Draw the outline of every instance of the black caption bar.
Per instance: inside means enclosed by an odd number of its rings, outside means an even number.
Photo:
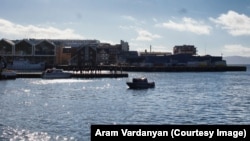
[[[212,141],[219,140],[231,140],[250,141],[250,135],[249,131],[250,129],[250,125],[91,125],[91,141],[115,140],[128,139],[132,139],[158,141],[172,141],[192,139],[208,140]]]

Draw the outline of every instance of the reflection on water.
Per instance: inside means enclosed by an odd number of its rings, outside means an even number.
[[[90,140],[90,125],[93,124],[189,124],[250,124],[250,89],[249,87],[250,83],[249,72],[222,72],[220,73],[129,73],[129,78],[72,79],[54,79],[50,80],[38,79],[19,79],[7,81],[0,81],[0,140]],[[141,76],[147,76],[148,80],[156,82],[156,87],[151,89],[137,90],[132,90],[127,87],[126,82],[134,77],[139,77]]]
[[[40,141],[48,141],[52,140],[61,141],[65,140],[70,141],[77,140],[73,137],[69,137],[55,136],[48,135],[48,133],[44,132],[32,132],[28,130],[20,129],[16,129],[9,127],[2,127],[0,126],[2,130],[2,135],[0,136],[0,140],[12,140],[14,141],[19,140]]]
[[[35,84],[39,84],[37,85],[41,84],[45,84],[44,85],[48,84],[61,83],[84,83],[91,82],[94,80],[90,80],[76,79],[38,79],[38,80],[30,82],[30,83]]]

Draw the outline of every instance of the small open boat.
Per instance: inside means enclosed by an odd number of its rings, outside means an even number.
[[[155,82],[148,82],[147,78],[143,77],[139,78],[134,78],[133,77],[132,82],[126,82],[126,84],[130,87],[128,88],[135,89],[139,89],[154,88],[155,86]]]

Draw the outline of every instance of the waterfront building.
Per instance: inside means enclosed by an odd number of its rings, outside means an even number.
[[[98,64],[102,65],[106,65],[109,64],[109,54],[107,49],[103,48],[98,48],[97,52],[98,54],[97,58],[98,62]]]
[[[100,42],[99,40],[90,40],[64,39],[51,39],[52,42],[56,44],[57,48],[56,57],[56,65],[78,65],[76,64],[83,65],[88,65],[93,63],[93,61],[88,61],[91,59],[89,58],[93,58],[93,55],[97,53],[93,53],[93,51],[97,50],[95,48],[99,46]],[[80,61],[80,60],[85,62],[77,62]],[[82,55],[82,57],[78,56],[81,55]],[[83,58],[85,59],[80,59]],[[94,60],[96,60],[95,58]]]
[[[96,59],[97,53],[96,49],[97,51],[97,46],[92,44],[87,44],[89,45],[83,45],[79,47],[75,50],[74,51],[72,54],[72,58],[70,60],[70,65],[81,67],[89,66],[93,66],[97,65],[97,61]]]
[[[12,56],[14,53],[14,49],[15,43],[13,41],[6,39],[1,39],[0,42],[0,55],[3,56]]]
[[[70,63],[72,51],[73,50],[71,46],[58,46],[56,50],[56,65],[69,65]]]
[[[196,47],[193,45],[176,45],[178,46],[174,46],[173,50],[173,54],[187,54],[196,55],[197,53]]]
[[[121,39],[120,44],[118,44],[112,45],[108,43],[100,43],[100,44],[97,49],[97,55],[98,53],[97,60],[97,64],[105,65],[110,64],[120,64],[125,63],[126,58],[125,58],[128,51],[129,51],[129,47],[128,43],[122,40]]]
[[[56,45],[52,42],[48,40],[44,40],[35,45],[34,50],[34,54],[36,57],[36,62],[38,61],[43,62],[43,61],[47,63],[49,65],[55,64],[56,52]]]
[[[20,40],[15,40],[13,41],[5,39],[2,39],[0,42],[0,55],[3,56],[8,64],[13,62],[15,60],[24,59],[22,60],[27,60],[34,63],[45,62],[48,64],[54,64],[55,62],[55,58],[56,54],[55,52],[56,46],[51,42],[47,40],[30,40],[26,39]]]
[[[13,60],[18,59],[22,59],[30,61],[34,63],[42,62],[46,62],[47,65],[52,66],[59,64],[59,65],[63,64],[67,64],[68,65],[66,60],[68,60],[68,63],[71,58],[71,49],[67,48],[69,47],[71,48],[76,47],[74,48],[82,47],[83,45],[92,44],[97,45],[101,42],[97,40],[85,40],[55,39],[31,39],[15,40],[1,39],[0,44],[0,55],[4,57],[8,63],[11,63]]]
[[[74,39],[50,39],[50,41],[57,45],[63,46],[78,47],[80,46],[92,44],[92,45],[95,44],[97,45],[101,43],[100,42],[99,40],[92,39],[94,40],[88,39],[89,40]]]
[[[14,48],[15,48],[14,52],[14,56],[30,56],[34,55],[34,48],[33,44],[29,41],[25,39],[23,40],[21,40],[16,43]]]
[[[170,52],[140,52],[140,54],[139,52],[140,56],[165,56],[173,54]]]
[[[16,59],[22,59],[27,60],[33,63],[45,62],[47,66],[51,67],[58,65],[70,65],[78,67],[92,66],[103,65],[121,65],[144,66],[210,66],[225,66],[226,62],[223,60],[222,56],[200,56],[196,55],[197,51],[195,46],[191,45],[173,46],[173,55],[169,52],[152,52],[150,47],[150,52],[146,52],[129,51],[129,46],[127,42],[121,40],[119,44],[112,45],[108,43],[101,43],[97,40],[71,40],[67,39],[63,40],[59,39],[48,40],[44,39],[32,39],[14,40],[2,39],[0,42],[0,55],[3,56],[7,63],[11,63]]]
[[[133,60],[133,58],[138,58],[139,54],[139,52],[137,51],[124,51],[117,57],[119,57],[118,60],[118,64],[121,65],[128,65],[129,64],[129,60]]]
[[[14,40],[2,39],[0,42],[0,53],[10,64],[13,60],[18,59],[23,59],[35,63],[42,62],[46,62],[46,66],[65,65],[88,65],[111,64],[117,64],[120,62],[125,62],[126,59],[123,54],[129,51],[129,47],[128,42],[121,40],[119,44],[112,45],[108,43],[102,43],[98,40],[88,40],[56,39],[30,39]]]
[[[34,51],[34,55],[47,56],[53,56],[57,55],[55,53],[56,49],[55,51],[56,47],[55,44],[47,40],[44,40],[35,45]]]
[[[125,52],[129,51],[129,46],[128,42],[126,42],[122,40],[120,41],[121,49],[124,53]]]

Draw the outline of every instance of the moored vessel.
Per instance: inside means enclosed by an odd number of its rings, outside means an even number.
[[[71,73],[67,72],[66,73],[63,69],[49,68],[51,69],[46,69],[42,74],[42,78],[49,79],[64,78],[71,78]]]
[[[13,70],[44,70],[45,68],[45,64],[44,62],[36,63],[31,63],[30,61],[22,59],[17,59],[19,60],[13,60],[13,62],[12,62],[8,64],[7,63],[7,68]]]

